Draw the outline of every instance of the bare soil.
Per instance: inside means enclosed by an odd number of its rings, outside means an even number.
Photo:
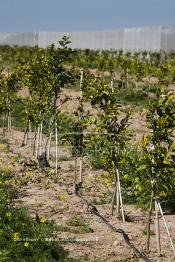
[[[29,145],[21,147],[22,140],[24,133],[22,132],[13,130],[10,140],[10,151],[5,152],[3,146],[0,149],[0,160],[1,166],[11,166],[13,170],[18,190],[18,196],[15,202],[15,205],[27,207],[31,216],[35,217],[36,211],[38,212],[39,216],[44,217],[55,222],[60,228],[53,237],[58,240],[60,239],[64,240],[63,244],[64,248],[69,250],[70,256],[81,259],[81,261],[98,262],[121,262],[144,261],[138,258],[126,244],[121,235],[111,231],[102,221],[91,214],[82,200],[74,194],[73,184],[74,172],[74,160],[59,161],[59,173],[57,177],[53,173],[43,172],[38,168],[30,168],[23,163],[29,163],[35,159]],[[86,162],[83,171],[83,181],[82,195],[90,202],[95,204],[99,212],[115,227],[121,228],[127,232],[131,242],[143,252],[145,249],[146,238],[144,231],[146,224],[146,213],[132,205],[124,205],[125,212],[130,221],[124,223],[120,220],[115,212],[114,216],[111,215],[111,206],[107,200],[110,194],[111,188],[107,188],[104,183],[104,172],[101,170],[95,171],[90,169]],[[149,256],[152,261],[168,262],[175,261],[173,254],[162,219],[161,218],[160,225],[161,235],[162,255],[158,256],[156,249],[156,239],[154,234],[151,237],[151,244]],[[141,113],[135,113],[130,128],[131,133],[133,133],[133,141],[140,139],[148,131],[145,124],[145,111]],[[77,225],[76,234],[69,226],[69,230],[64,230],[68,222],[75,217],[82,217],[86,225],[90,227],[90,232],[83,234]],[[72,96],[73,99],[64,105],[65,111],[74,111],[77,107],[76,98],[79,96],[79,92],[69,90],[65,90],[63,95],[67,93]],[[175,242],[175,215],[165,215],[173,239]],[[155,221],[153,216],[151,225],[153,232],[155,232]],[[25,90],[19,95],[26,96],[28,91]],[[54,171],[54,163],[50,162],[52,167]],[[60,150],[60,157],[63,152]]]
[[[22,139],[23,133],[16,130],[13,134],[13,140],[11,140],[11,152],[0,152],[0,156],[1,166],[11,166],[16,177],[16,181],[20,181],[18,188],[18,196],[15,202],[17,206],[23,206],[27,207],[31,216],[35,217],[36,211],[38,212],[39,216],[44,217],[55,222],[62,230],[58,230],[53,237],[57,240],[62,239],[64,248],[69,250],[71,256],[75,258],[81,258],[81,261],[111,262],[128,261],[142,261],[142,259],[137,258],[133,252],[126,244],[121,235],[111,231],[102,221],[91,214],[86,206],[79,197],[75,196],[73,192],[74,160],[62,161],[59,162],[59,173],[57,177],[49,175],[39,169],[33,169],[27,168],[23,163],[30,162],[34,158],[31,153],[30,146],[20,147]],[[83,172],[84,183],[82,190],[82,194],[90,203],[99,202],[96,206],[99,212],[113,225],[126,231],[133,244],[143,251],[145,248],[146,237],[144,231],[146,224],[146,215],[144,211],[136,208],[132,205],[125,205],[125,211],[131,222],[127,222],[123,223],[118,217],[116,213],[111,217],[111,205],[103,203],[108,196],[108,191],[105,185],[98,181],[103,181],[104,175],[102,170],[95,171],[90,169],[86,163]],[[174,261],[172,251],[162,219],[160,223],[161,234],[162,254],[160,258],[156,251],[156,242],[155,235],[151,235],[151,245],[149,257],[154,261]],[[77,228],[77,232],[64,232],[67,222],[76,217],[82,217],[85,223],[91,228],[91,232],[87,233],[82,233]],[[175,240],[175,215],[165,215],[173,239]],[[155,233],[155,222],[153,217],[152,222],[152,229]],[[15,160],[18,152],[19,159]]]

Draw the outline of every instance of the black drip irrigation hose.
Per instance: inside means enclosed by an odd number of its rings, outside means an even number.
[[[107,221],[105,217],[104,217],[100,214],[95,206],[91,204],[78,193],[77,195],[83,202],[87,204],[89,211],[94,215],[100,218],[104,224],[105,224],[113,231],[117,233],[122,234],[123,238],[126,243],[134,252],[136,254],[145,261],[147,262],[151,262],[153,260],[151,260],[142,252],[136,247],[135,246],[130,240],[127,234],[123,229],[117,228],[113,226]]]

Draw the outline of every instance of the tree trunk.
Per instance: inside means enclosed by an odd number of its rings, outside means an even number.
[[[36,130],[36,126],[35,129],[34,136],[33,149],[33,157],[35,154],[35,146],[37,133]]]
[[[117,197],[117,179],[116,172],[114,172],[114,180],[113,185],[114,183],[114,188],[112,200],[111,207],[111,214],[113,217],[114,209],[115,205],[117,200],[118,200]]]
[[[25,131],[22,142],[21,147],[25,146],[26,137],[28,133],[29,129],[29,120],[27,120],[26,128]]]
[[[46,144],[46,146],[47,150],[46,148],[47,152],[47,158],[49,162],[50,154],[51,144],[52,136],[52,132],[50,132],[48,141]],[[48,143],[48,147],[47,148],[47,143]]]
[[[80,161],[79,174],[80,183],[82,184],[83,180],[83,155],[80,156]]]
[[[73,183],[74,187],[74,193],[76,194],[77,193],[76,190],[77,174],[77,155],[75,158],[75,164],[74,175],[74,179]]]
[[[6,117],[7,116],[3,115],[3,137],[5,137],[5,125]]]

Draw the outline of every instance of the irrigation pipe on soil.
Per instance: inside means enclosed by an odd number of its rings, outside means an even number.
[[[142,261],[151,262],[151,260],[136,247],[135,246],[130,240],[127,234],[123,229],[117,228],[113,226],[107,221],[105,217],[104,217],[100,214],[95,206],[91,204],[78,193],[78,195],[77,195],[88,207],[90,212],[94,215],[100,218],[104,224],[105,224],[113,231],[117,233],[122,234],[123,238],[126,243],[134,252],[136,254],[141,258],[144,260]]]

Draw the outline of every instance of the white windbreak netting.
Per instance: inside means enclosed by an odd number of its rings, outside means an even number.
[[[74,49],[77,48],[84,49],[88,48],[89,49],[121,49],[125,51],[135,51],[146,50],[155,51],[164,50],[166,51],[171,50],[175,50],[175,27],[154,26],[156,27],[150,27],[130,28],[111,30],[107,31],[77,32],[40,32],[18,33],[0,33],[0,44],[16,45],[25,46],[34,46],[36,45],[44,48],[53,43],[57,46],[59,45],[58,42],[62,37],[64,35],[70,36],[71,43],[70,47]]]

